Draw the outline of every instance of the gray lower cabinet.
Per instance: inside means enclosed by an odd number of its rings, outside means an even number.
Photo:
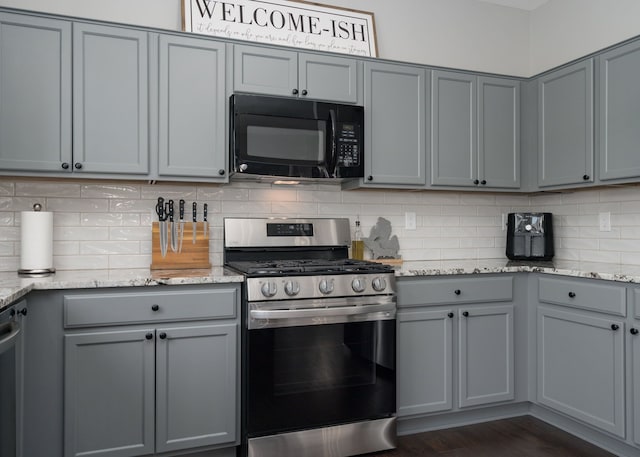
[[[418,67],[372,62],[366,62],[364,71],[365,143],[365,184],[370,186],[387,185],[422,187],[426,184],[426,174],[427,122],[429,100],[428,89],[431,72]]]
[[[73,164],[67,164],[68,168],[89,173],[108,173],[130,175],[145,175],[149,174],[148,115],[148,32],[140,30],[84,23],[73,23]]]
[[[97,456],[124,457],[166,453],[195,449],[208,449],[237,445],[238,332],[237,327],[238,290],[234,288],[178,288],[164,292],[69,294],[64,296],[64,457]]]
[[[589,59],[552,72],[543,76],[538,79],[538,183],[539,187],[566,185],[588,184],[594,182],[594,102],[593,59]]]
[[[622,178],[640,177],[640,155],[637,148],[640,143],[640,130],[637,125],[640,117],[640,86],[637,81],[640,73],[640,43],[634,42],[602,54],[597,59],[599,78],[598,88],[600,105],[598,110],[599,120],[599,179],[603,181]]]
[[[520,188],[520,83],[516,80],[477,76],[469,74],[434,70],[432,84],[432,115],[431,182],[433,186],[475,187],[482,188]]]
[[[72,119],[71,102],[71,23],[67,21],[7,13],[0,13],[0,110],[0,171],[46,172],[63,171],[62,164],[70,164],[72,155],[71,126]]]
[[[583,311],[544,305],[539,305],[537,314],[537,399],[540,404],[547,406],[591,425],[621,437],[625,437],[625,394],[624,323],[618,318]]]
[[[169,35],[159,35],[159,147],[158,174],[160,178],[175,177],[198,177],[203,181],[222,182],[228,181],[227,167],[226,126],[227,101],[225,94],[225,44],[210,40]]]
[[[482,279],[417,279],[398,282],[398,286],[397,375],[398,388],[397,399],[399,417],[413,416],[462,408],[507,402],[515,399],[514,305],[510,303],[513,298],[513,277],[505,276]]]
[[[355,59],[307,53],[246,45],[234,45],[234,91],[247,92],[271,95],[299,97],[347,103],[358,103],[358,63]]]
[[[635,443],[640,446],[640,332],[640,319],[636,318],[630,330],[632,362],[631,371],[632,369],[632,382],[633,408],[634,416],[633,423],[634,425],[632,438]],[[636,307],[640,306],[637,301],[636,303]]]

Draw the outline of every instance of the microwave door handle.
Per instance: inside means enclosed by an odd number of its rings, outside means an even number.
[[[330,149],[330,157],[327,163],[327,172],[329,173],[329,177],[337,177],[337,148],[336,143],[337,133],[336,114],[334,109],[329,109],[329,118],[331,126]]]

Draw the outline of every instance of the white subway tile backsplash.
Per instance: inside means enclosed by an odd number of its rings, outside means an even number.
[[[0,230],[0,241],[19,241],[20,237],[20,227],[2,227]]]
[[[110,254],[131,255],[140,253],[140,241],[82,241],[80,244],[80,254],[83,255]]]
[[[81,198],[81,185],[76,183],[70,183],[62,181],[42,182],[44,181],[28,181],[26,182],[20,182],[16,183],[15,191],[15,195],[21,197],[58,197]]]
[[[14,254],[14,242],[10,241],[3,241],[1,242],[0,243],[0,256],[13,256]]]
[[[10,226],[14,225],[15,217],[14,219],[14,214],[11,212],[6,212],[4,213],[0,213],[0,226],[4,227],[6,226]]]
[[[146,241],[150,242],[152,237],[151,231],[151,227],[147,226],[142,226],[138,227],[109,227],[109,240],[116,241],[138,240],[147,242]]]
[[[140,187],[141,186],[121,184],[93,184],[89,185],[83,185],[81,188],[81,194],[82,198],[99,198],[114,199],[118,198],[131,199],[140,199],[141,192]]]
[[[85,213],[81,215],[81,226],[94,226],[98,227],[107,226],[140,226],[140,215],[135,213]]]
[[[96,240],[108,240],[108,227],[54,227],[54,240],[59,240],[70,241],[75,240],[79,241]]]
[[[109,199],[92,199],[70,198],[47,198],[47,211],[58,212],[86,212],[105,213],[109,211]]]
[[[15,194],[15,184],[14,182],[10,182],[6,181],[10,178],[3,177],[1,178],[0,179],[0,197],[10,196],[14,196]]]

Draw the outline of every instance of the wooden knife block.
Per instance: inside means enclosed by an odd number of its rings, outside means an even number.
[[[171,248],[171,225],[167,220],[167,248],[166,255],[162,258],[160,243],[160,235],[159,222],[153,222],[152,227],[152,262],[150,266],[150,270],[179,269],[211,269],[211,264],[209,258],[209,234],[205,237],[203,222],[196,222],[196,236],[195,243],[193,243],[193,235],[192,222],[184,222],[184,228],[182,246],[181,252],[174,252]],[[179,246],[180,226],[180,222],[177,223],[178,244]]]

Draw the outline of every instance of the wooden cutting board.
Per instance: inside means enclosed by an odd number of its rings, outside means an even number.
[[[161,253],[159,222],[153,222],[152,227],[152,262],[150,266],[151,270],[199,269],[210,269],[211,265],[209,257],[209,235],[205,236],[203,222],[196,222],[196,231],[195,244],[193,238],[192,222],[185,222],[181,252],[174,252],[171,248],[171,225],[167,220],[167,235],[168,241],[166,255],[163,257]],[[178,241],[179,246],[180,226],[180,222],[177,223]]]

